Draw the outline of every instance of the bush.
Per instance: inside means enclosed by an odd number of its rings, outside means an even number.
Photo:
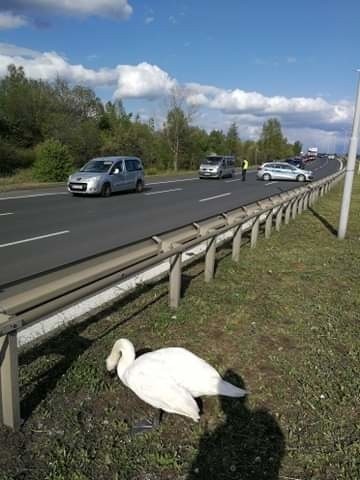
[[[152,166],[152,167],[147,168],[146,171],[147,175],[154,175],[158,174],[159,171],[157,167]]]
[[[36,159],[34,165],[34,175],[37,180],[42,181],[62,182],[66,180],[68,176],[74,168],[74,166],[72,158],[67,147],[56,140],[50,139],[37,146]]]
[[[5,143],[0,140],[0,177],[5,176],[13,175],[18,169],[25,169],[31,166],[34,162],[35,158],[34,151],[31,149],[23,149],[17,148],[12,145]]]

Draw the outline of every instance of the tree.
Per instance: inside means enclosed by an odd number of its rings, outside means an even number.
[[[263,124],[262,132],[260,137],[259,144],[262,156],[265,161],[273,159],[280,159],[287,155],[288,149],[287,139],[283,135],[281,129],[281,125],[279,121],[275,118],[271,118]]]
[[[213,153],[226,155],[227,151],[226,138],[224,134],[221,130],[212,130],[209,135],[209,142],[208,146],[209,148],[209,152],[207,153]]]
[[[302,150],[302,143],[300,141],[296,141],[293,146],[293,153],[295,156],[300,155],[300,154]]]
[[[74,167],[72,159],[67,147],[56,140],[50,139],[38,146],[36,154],[36,159],[34,165],[34,176],[40,181],[51,181],[56,182],[65,181],[68,175],[70,174]]]
[[[235,156],[239,156],[240,150],[240,138],[239,138],[237,126],[235,122],[233,122],[229,128],[229,129],[226,136],[226,145],[228,150],[228,154],[234,155]]]

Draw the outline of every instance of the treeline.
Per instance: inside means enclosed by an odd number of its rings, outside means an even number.
[[[278,119],[270,119],[264,123],[259,141],[243,140],[239,137],[237,125],[233,123],[227,131],[215,130],[208,132],[192,124],[192,115],[178,93],[174,92],[170,99],[164,122],[161,128],[156,128],[154,118],[145,123],[137,116],[126,112],[121,101],[102,103],[91,88],[70,85],[60,78],[51,83],[27,78],[22,67],[9,65],[7,74],[0,82],[0,176],[13,175],[17,170],[31,167],[36,178],[43,180],[63,180],[71,170],[79,166],[92,157],[104,155],[135,155],[142,158],[147,173],[154,173],[158,171],[196,169],[204,156],[211,153],[235,155],[239,163],[245,157],[251,164],[298,154],[301,150],[301,143],[289,144],[282,133]]]

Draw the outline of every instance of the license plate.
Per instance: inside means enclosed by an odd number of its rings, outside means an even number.
[[[79,190],[81,190],[84,188],[80,185],[73,185],[72,184],[71,189]]]

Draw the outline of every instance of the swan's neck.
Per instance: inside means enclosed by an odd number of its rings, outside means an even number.
[[[130,341],[122,339],[115,343],[113,349],[112,354],[116,355],[118,359],[117,369],[117,373],[120,379],[123,381],[125,372],[134,361],[135,359],[135,351],[134,347]]]

